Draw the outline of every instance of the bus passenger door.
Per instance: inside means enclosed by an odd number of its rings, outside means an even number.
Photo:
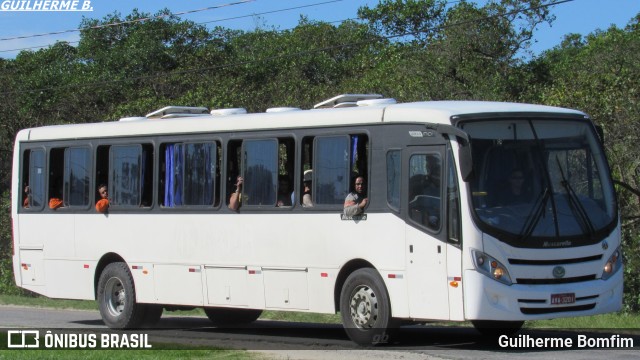
[[[418,319],[449,319],[449,312],[447,278],[447,231],[444,202],[446,186],[444,176],[445,146],[421,146],[407,148],[403,157],[403,182],[401,211],[406,223],[406,254],[410,317]]]

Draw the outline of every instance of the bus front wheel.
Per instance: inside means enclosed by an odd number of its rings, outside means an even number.
[[[342,287],[340,298],[340,309],[343,325],[347,334],[352,341],[364,346],[369,346],[389,343],[398,326],[392,317],[389,296],[382,278],[378,275],[377,271],[371,268],[364,268],[355,271],[349,275]]]
[[[106,266],[102,272],[98,284],[97,298],[101,315],[104,322],[109,328],[118,329],[128,329],[140,327],[145,319],[145,306],[136,303],[136,298],[133,280],[132,276],[126,264],[122,262],[116,262]]]

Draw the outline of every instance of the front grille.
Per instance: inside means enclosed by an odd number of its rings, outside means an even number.
[[[531,285],[547,285],[562,284],[582,282],[594,280],[596,279],[596,275],[589,275],[576,277],[564,278],[552,278],[538,279],[520,278],[516,278],[516,283],[520,284]]]
[[[566,307],[541,308],[527,308],[521,307],[520,309],[523,314],[530,315],[534,315],[555,313],[564,312],[581,311],[585,311],[593,309],[597,305],[594,303],[592,304],[582,305]]]
[[[539,266],[560,265],[573,264],[586,262],[597,261],[602,259],[602,255],[596,255],[587,257],[566,259],[546,260],[539,260],[517,259],[508,259],[508,263],[515,265],[532,265]]]

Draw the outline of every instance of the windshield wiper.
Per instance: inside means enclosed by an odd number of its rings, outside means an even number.
[[[570,183],[566,178],[564,173],[559,159],[556,154],[556,160],[558,164],[559,171],[562,179],[561,184],[565,189],[569,200],[569,204],[572,210],[578,217],[581,220],[580,224],[584,232],[590,236],[595,232],[594,226],[589,217],[586,211],[572,187]]]
[[[520,235],[520,240],[524,240],[528,238],[533,232],[535,228],[539,222],[546,212],[545,210],[547,201],[550,197],[551,193],[549,186],[546,186],[544,189],[536,199],[533,206],[531,211],[528,216],[522,229]]]

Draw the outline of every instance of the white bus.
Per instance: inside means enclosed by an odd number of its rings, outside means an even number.
[[[525,320],[602,314],[622,308],[621,233],[614,188],[598,131],[584,112],[554,107],[510,103],[458,101],[401,103],[375,95],[342,95],[316,105],[316,109],[274,108],[258,115],[238,109],[168,107],[139,118],[127,118],[120,121],[24,129],[16,137],[13,163],[12,212],[15,281],[19,287],[53,298],[96,299],[105,324],[112,328],[135,328],[154,325],[164,308],[201,307],[216,324],[254,322],[264,310],[340,313],[347,335],[358,344],[371,344],[387,338],[400,323],[435,320],[470,321],[481,331],[517,331]],[[365,184],[359,198],[368,198],[362,214],[346,216],[342,207],[356,180]],[[110,206],[104,214],[95,210],[100,183],[108,186]],[[229,199],[237,190],[241,206],[236,210],[229,209]],[[245,183],[236,187],[240,175]]]

